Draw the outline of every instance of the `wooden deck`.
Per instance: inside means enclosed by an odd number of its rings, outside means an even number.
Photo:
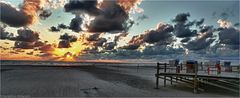
[[[166,87],[166,84],[168,80],[172,86],[173,83],[186,83],[187,85],[188,86],[193,88],[193,92],[196,93],[198,93],[199,89],[200,91],[204,91],[207,89],[206,86],[209,85],[219,88],[220,88],[234,92],[239,93],[240,83],[240,81],[239,72],[227,72],[232,74],[228,75],[227,75],[224,73],[216,75],[210,75],[203,71],[202,72],[198,71],[198,65],[195,66],[197,66],[195,70],[197,70],[196,72],[192,73],[187,73],[182,70],[184,69],[182,63],[180,69],[181,69],[180,73],[174,72],[174,69],[178,68],[174,66],[168,66],[170,65],[165,63],[163,64],[158,63],[157,66],[157,73],[155,74],[156,80],[156,87],[158,90],[159,86],[159,79],[163,79],[164,81],[164,87]],[[171,70],[172,71],[167,71],[167,70]],[[233,74],[235,75],[232,75]]]

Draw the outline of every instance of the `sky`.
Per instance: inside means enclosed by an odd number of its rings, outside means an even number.
[[[163,55],[169,58],[173,55],[185,55],[187,54],[195,56],[199,54],[203,56],[239,56],[239,0],[142,0],[128,0],[110,0],[101,0],[85,2],[87,0],[48,0],[27,0],[4,0],[0,2],[1,10],[1,59],[14,59],[59,60],[97,59],[143,58],[149,59]],[[62,23],[61,27],[57,26]]]

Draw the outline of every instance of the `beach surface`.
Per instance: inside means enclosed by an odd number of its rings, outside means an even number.
[[[155,90],[155,76],[156,70],[155,66],[107,66],[103,65],[75,66],[68,65],[64,66],[43,66],[13,65],[1,65],[1,97],[14,97],[18,96],[29,97],[237,97],[240,95],[225,90],[213,87],[209,87],[206,91],[200,92],[198,94],[194,94],[191,88],[183,84],[175,84],[171,85],[167,81],[167,87],[163,87],[163,81],[164,80],[160,79],[160,88]]]

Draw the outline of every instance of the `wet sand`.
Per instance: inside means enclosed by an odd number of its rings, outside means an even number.
[[[21,65],[21,67],[17,65],[13,66],[1,65],[1,93],[2,97],[16,96],[35,97],[236,97],[240,95],[221,89],[213,87],[209,87],[208,91],[201,92],[198,94],[193,94],[192,89],[188,87],[183,84],[178,84],[170,85],[170,83],[167,84],[167,87],[163,87],[163,80],[160,79],[160,88],[155,90],[155,77],[154,75],[156,71],[155,67],[147,66],[148,67],[140,66],[99,66],[63,66],[54,67],[34,66],[27,66]]]

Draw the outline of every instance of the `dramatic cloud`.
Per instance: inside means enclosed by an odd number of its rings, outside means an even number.
[[[229,47],[233,47],[233,49],[236,49],[236,47],[239,47],[240,43],[239,37],[240,31],[238,29],[231,27],[227,28],[225,28],[219,32],[219,39],[221,44],[225,44],[231,46]]]
[[[186,37],[190,37],[195,36],[197,32],[195,31],[197,30],[193,30],[189,29],[190,28],[185,26],[185,25],[180,24],[176,24],[174,27],[174,32],[176,36],[182,38]]]
[[[65,5],[64,7],[66,12],[70,12],[74,13],[78,11],[82,11],[91,15],[97,15],[101,12],[100,11],[96,6],[97,6],[97,0],[70,0],[69,3],[65,4]]]
[[[81,26],[83,22],[82,18],[80,17],[76,17],[71,20],[69,29],[70,29],[75,32],[79,32],[82,31],[82,27]]]
[[[107,40],[107,39],[102,37],[102,34],[100,33],[94,33],[90,34],[85,34],[81,36],[80,35],[80,40],[81,38],[84,42],[86,44],[90,45],[91,49],[95,51],[99,50],[98,49],[98,47],[102,47],[105,42],[106,44]]]
[[[95,33],[86,38],[87,41],[98,41],[101,34],[99,33]]]
[[[103,3],[100,7],[103,12],[104,13],[97,16],[96,16],[94,20],[92,20],[90,24],[86,26],[89,32],[105,32],[118,31],[122,31],[127,29],[129,25],[128,25],[127,21],[129,17],[127,12],[119,5],[114,1],[109,1],[105,0],[107,1],[103,1]]]
[[[212,38],[213,36],[214,29],[213,28],[209,28],[206,32],[200,32],[196,39],[193,40],[188,42],[187,44],[183,44],[183,46],[190,50],[196,50],[194,51],[205,49],[210,46],[210,44],[216,39]]]
[[[70,28],[66,25],[64,24],[60,24],[56,27],[54,26],[50,27],[49,31],[56,32],[62,31],[60,30],[62,29],[66,29]]]
[[[203,18],[198,21],[196,21],[196,26],[200,26],[204,23],[205,19]]]
[[[19,29],[18,31],[17,29],[18,36],[16,36],[16,40],[18,41],[33,42],[40,40],[39,39],[39,32],[36,32],[29,29]]]
[[[192,39],[189,37],[187,37],[183,39],[182,38],[181,42],[184,43],[189,41],[190,40]]]
[[[25,25],[29,24],[28,18],[26,14],[22,11],[20,11],[16,8],[9,4],[8,4],[1,2],[0,1],[0,5],[1,11],[0,12],[1,18],[0,16],[1,22],[5,23],[10,26],[15,27],[25,26]]]
[[[146,34],[144,36],[144,41],[151,44],[157,43],[160,44],[165,44],[163,45],[171,43],[173,41],[172,36],[174,36],[170,33],[173,31],[173,27],[172,26],[168,24],[164,24],[160,23],[155,30],[146,31]]]
[[[174,20],[173,18],[173,22],[180,23],[184,23],[189,19],[186,17],[190,17],[190,14],[188,13],[182,13],[178,14],[175,18]]]
[[[57,27],[53,26],[51,27],[50,27],[49,31],[54,32],[59,32],[61,30]]]
[[[132,27],[134,23],[135,22],[129,19],[129,14],[133,9],[138,10],[140,9],[136,6],[141,3],[141,0],[134,0],[130,1],[126,0],[104,0],[100,2],[101,1],[93,0],[90,1],[86,0],[70,0],[64,7],[66,12],[70,12],[76,15],[76,17],[71,21],[70,28],[71,29],[75,32],[79,32],[83,30],[82,26],[83,27],[85,28],[84,31],[93,32],[109,32],[113,33],[121,31],[128,31],[130,27]],[[87,20],[86,16],[92,18]]]
[[[71,42],[67,40],[63,40],[59,42],[58,47],[59,48],[70,48],[71,47],[70,43]]]
[[[62,23],[63,24],[59,24],[58,27],[60,29],[65,29],[70,28],[68,26]]]
[[[127,36],[129,34],[127,33],[122,33],[114,37],[114,42],[116,43],[122,38]]]
[[[19,29],[17,32],[18,34],[19,35],[14,38],[15,42],[16,41],[14,45],[15,48],[29,49],[33,49],[33,48],[42,46],[46,43],[39,41],[40,37],[39,39],[39,33],[31,30],[32,29],[28,29],[24,28],[26,29]]]
[[[160,23],[156,26],[158,27],[152,30],[148,30],[144,32],[146,33],[140,35],[134,36],[132,38],[128,43],[128,45],[121,48],[128,49],[137,49],[141,44],[145,43],[161,45],[165,45],[170,44],[173,40],[173,35],[171,34],[173,30],[173,27],[171,25],[167,24]]]
[[[61,35],[59,39],[63,40],[67,40],[71,42],[76,42],[77,41],[77,37],[73,35],[68,35],[68,33],[64,33],[66,34]]]
[[[13,37],[13,33],[8,33],[10,32],[5,31],[5,29],[7,26],[3,24],[3,25],[0,26],[0,39],[9,39],[9,40],[13,39],[14,35]]]
[[[76,42],[78,38],[77,37],[73,35],[69,35],[66,33],[62,35],[61,35],[59,39],[61,39],[61,40],[58,45],[58,48],[67,48],[71,47],[71,43],[70,45],[71,42]]]
[[[183,49],[181,48],[176,49],[174,48],[163,45],[159,46],[147,46],[142,50],[142,54],[145,55],[165,55],[174,54],[178,54],[183,53]]]
[[[189,27],[195,24],[199,26],[200,25],[202,24],[204,20],[190,22],[186,22],[188,21],[188,17],[190,17],[190,14],[188,13],[181,13],[177,15],[174,20],[172,21],[176,23],[174,26],[174,33],[176,36],[177,37],[183,38],[186,37],[191,37],[196,35],[197,31],[195,30],[191,30]]]
[[[235,23],[234,26],[238,27],[239,25],[240,27],[240,23]]]
[[[40,11],[41,11],[47,0],[24,0],[23,4],[20,10],[14,7],[9,4],[2,2],[0,2],[1,12],[1,21],[4,23],[8,24],[9,26],[18,27],[30,25],[34,23],[38,20],[37,12]],[[49,14],[47,15],[42,13],[41,16],[48,16]]]
[[[140,46],[140,44],[131,44],[127,45],[119,48],[122,49],[131,50],[135,50],[139,48]]]
[[[115,49],[113,48],[117,45],[116,44],[115,42],[108,42],[110,43],[105,43],[103,47],[105,48],[103,49],[110,50]]]
[[[44,44],[45,43],[38,41],[40,42],[30,42],[20,41],[16,41],[14,45],[14,48],[29,49],[32,49],[36,47],[43,46]]]
[[[52,15],[52,12],[49,10],[45,10],[41,11],[41,13],[39,15],[40,19],[44,20]]]
[[[199,32],[206,32],[211,29],[215,29],[214,28],[213,26],[202,26],[198,27],[200,28]]]

